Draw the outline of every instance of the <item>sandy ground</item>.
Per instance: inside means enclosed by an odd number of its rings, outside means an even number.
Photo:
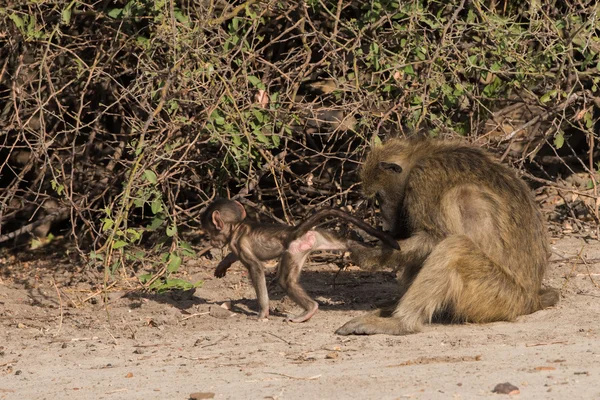
[[[247,274],[241,265],[235,264],[224,279],[211,278],[216,261],[190,260],[185,267],[188,279],[205,279],[204,285],[189,299],[174,299],[172,295],[144,297],[119,291],[109,293],[108,308],[100,297],[79,305],[92,291],[84,276],[49,261],[11,265],[11,258],[0,259],[0,399],[188,399],[193,392],[197,398],[235,399],[399,399],[500,398],[508,395],[491,393],[496,384],[510,382],[521,392],[510,397],[532,399],[600,399],[600,287],[600,244],[595,241],[588,243],[580,239],[568,238],[554,241],[552,263],[545,283],[563,291],[559,306],[519,318],[516,322],[479,325],[428,325],[421,333],[402,337],[387,336],[343,337],[333,334],[338,326],[393,295],[396,285],[391,271],[369,274],[356,269],[342,271],[332,285],[338,268],[333,264],[310,265],[303,274],[303,285],[320,303],[320,311],[305,324],[285,323],[282,314],[295,308],[277,287],[271,290],[272,317],[266,323],[252,319],[256,305]],[[233,316],[218,306],[229,299],[233,302]],[[21,271],[18,278],[10,270]]]

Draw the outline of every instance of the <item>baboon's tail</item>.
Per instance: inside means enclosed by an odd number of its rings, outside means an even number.
[[[553,306],[559,301],[560,295],[559,290],[552,288],[547,288],[539,290],[540,302],[540,309],[542,309]]]
[[[315,226],[322,220],[329,217],[337,217],[345,221],[352,223],[368,233],[369,234],[379,239],[388,246],[400,251],[399,243],[389,234],[373,227],[362,220],[338,209],[328,208],[320,210],[300,224],[296,226],[293,235],[291,236],[291,240],[295,240],[303,235]]]

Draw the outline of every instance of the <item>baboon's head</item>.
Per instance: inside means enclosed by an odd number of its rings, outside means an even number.
[[[405,139],[396,139],[387,142],[381,146],[375,147],[367,157],[361,171],[361,178],[364,192],[366,196],[377,199],[382,216],[382,228],[387,231],[394,233],[398,216],[398,208],[401,204],[405,181],[411,166],[411,142]]]
[[[236,226],[245,219],[246,215],[244,207],[238,201],[223,199],[218,199],[211,203],[201,217],[201,223],[205,232],[209,237],[211,246],[220,248],[225,246],[229,241]]]

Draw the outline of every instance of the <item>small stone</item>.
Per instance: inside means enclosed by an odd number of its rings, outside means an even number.
[[[212,399],[215,397],[215,393],[209,392],[196,392],[198,393],[194,393],[190,394],[189,399],[192,400]]]
[[[15,370],[15,375],[21,375],[22,373],[22,371],[21,370],[17,370],[16,372]]]
[[[337,359],[339,355],[337,352],[331,352],[327,353],[327,354],[325,358],[328,359]]]
[[[219,306],[211,306],[209,311],[209,315],[216,318],[222,319],[226,319],[236,314],[231,313],[230,311],[223,308]]]
[[[143,354],[143,350],[139,348],[137,348],[132,352],[135,354]]]
[[[506,383],[501,383],[496,385],[492,392],[499,394],[503,394],[514,395],[521,393],[520,392],[519,388],[515,386],[508,382],[504,382]]]
[[[61,346],[62,349],[66,349],[68,346],[66,342],[64,342]]]

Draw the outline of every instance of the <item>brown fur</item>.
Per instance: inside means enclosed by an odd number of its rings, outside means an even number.
[[[483,322],[510,320],[555,304],[559,298],[557,290],[541,290],[541,282],[548,263],[549,250],[546,230],[543,218],[528,187],[512,170],[496,162],[484,151],[463,144],[425,139],[396,139],[374,149],[366,160],[361,174],[365,193],[379,198],[384,228],[400,239],[401,251],[361,248],[351,256],[361,267],[374,268],[385,266],[403,269],[400,300],[392,310],[382,310],[352,320],[337,330],[338,334],[408,334],[420,330],[423,323],[428,322],[438,313],[450,314],[457,321]],[[390,163],[401,167],[394,170]]]
[[[312,228],[321,220],[328,217],[337,217],[352,223],[391,246],[398,249],[398,243],[390,236],[372,227],[363,221],[358,219],[339,210],[331,209],[321,210],[296,227],[278,224],[267,224],[245,221],[246,214],[242,205],[236,201],[220,199],[210,204],[201,219],[204,229],[211,239],[211,246],[222,247],[228,244],[232,253],[225,257],[215,270],[215,276],[224,277],[227,270],[235,261],[240,260],[248,270],[259,301],[259,319],[268,318],[269,302],[263,262],[270,259],[281,258],[278,270],[278,281],[280,285],[297,304],[304,308],[304,313],[289,320],[293,322],[303,322],[311,318],[318,309],[318,305],[304,290],[298,282],[301,270],[309,254],[314,251],[329,250],[349,250],[356,242],[340,239],[326,231]]]

